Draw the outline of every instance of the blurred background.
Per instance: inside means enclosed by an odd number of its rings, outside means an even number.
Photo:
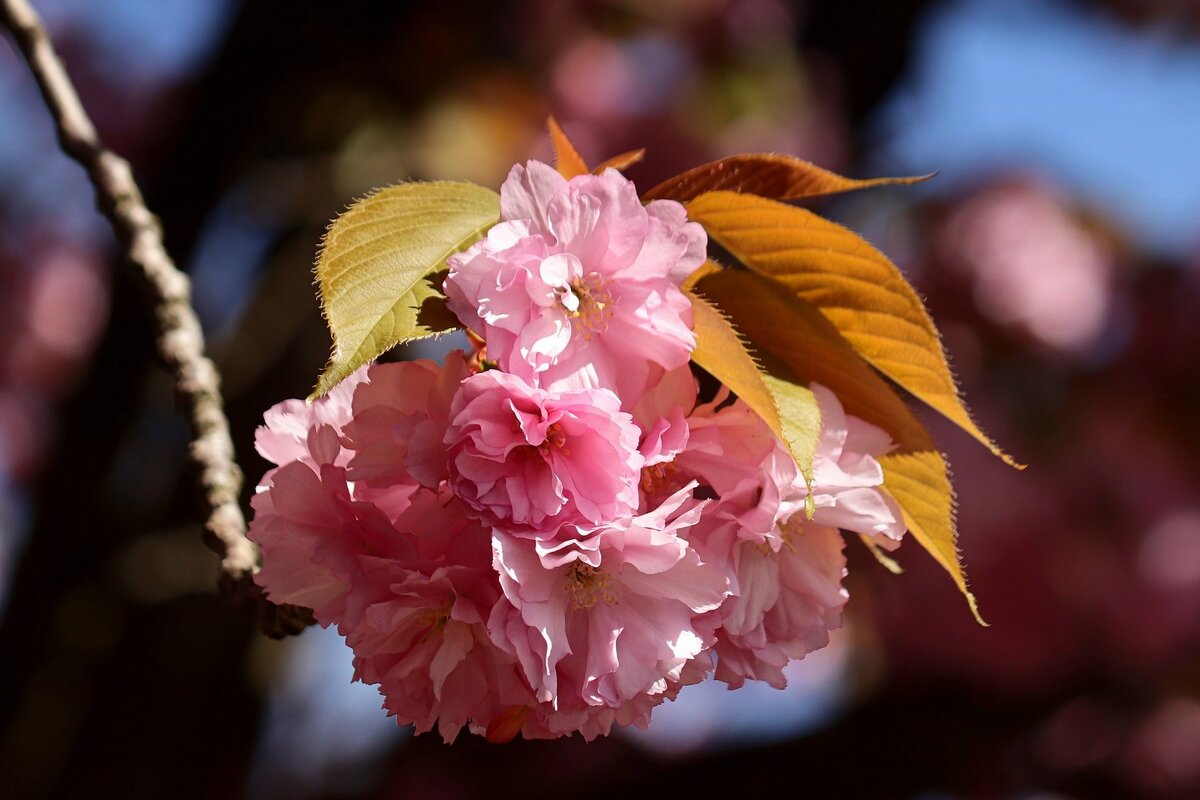
[[[399,179],[458,178],[496,186],[514,161],[550,155],[543,122],[553,112],[590,162],[641,146],[649,156],[627,174],[644,188],[687,167],[733,152],[788,152],[856,177],[941,172],[933,182],[839,197],[818,209],[862,232],[897,261],[927,298],[977,419],[1030,469],[1015,473],[951,425],[928,419],[955,468],[962,552],[989,629],[977,627],[951,582],[915,544],[899,552],[906,573],[893,577],[850,541],[849,619],[830,647],[793,666],[789,690],[698,685],[656,712],[650,732],[493,747],[465,734],[452,746],[409,734],[384,717],[375,688],[350,683],[350,654],[335,634],[315,628],[284,643],[264,639],[214,591],[215,558],[200,543],[200,508],[170,381],[155,361],[146,299],[124,270],[81,170],[60,154],[30,74],[6,38],[0,51],[0,797],[273,798],[602,797],[763,791],[782,780],[797,796],[939,798],[1200,797],[1200,5],[1190,0],[847,0],[803,3],[780,0],[444,0],[422,3],[352,0],[315,6],[271,0],[35,0],[106,143],[130,159],[175,258],[194,278],[195,302],[221,370],[248,492],[267,465],[252,451],[253,430],[269,404],[308,392],[330,349],[309,272],[322,228],[357,195]]]

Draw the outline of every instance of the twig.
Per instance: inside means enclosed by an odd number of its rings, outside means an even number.
[[[147,209],[128,162],[104,147],[49,39],[41,19],[26,0],[0,0],[0,13],[33,72],[45,102],[54,117],[62,150],[84,167],[95,189],[99,208],[111,224],[128,261],[135,266],[153,294],[158,331],[157,350],[174,375],[177,391],[183,400],[192,429],[191,457],[200,468],[200,483],[208,510],[206,543],[221,557],[221,587],[239,604],[249,609],[266,634],[279,636],[297,632],[312,622],[308,609],[270,604],[252,580],[258,561],[257,547],[246,537],[247,524],[238,501],[243,477],[236,461],[219,385],[219,372],[204,352],[204,335],[190,300],[190,282],[165,251],[158,219]]]

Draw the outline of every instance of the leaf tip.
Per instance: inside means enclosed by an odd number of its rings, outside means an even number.
[[[593,174],[601,174],[607,169],[611,168],[619,171],[623,171],[630,166],[634,165],[643,160],[646,151],[644,147],[634,150],[619,154],[608,159],[596,166],[593,170]]]
[[[577,176],[586,174],[590,172],[589,168],[554,116],[550,115],[547,119],[547,126],[555,154],[556,168],[561,175],[568,180]]]
[[[315,402],[319,400],[327,394],[333,387],[328,379],[328,370],[320,375],[317,383],[305,399],[305,405],[310,406]]]
[[[970,434],[980,442],[985,445],[990,452],[1008,466],[1019,471],[1024,471],[1029,465],[1017,461],[1015,458],[1006,452],[993,440],[985,433],[968,417],[968,421],[972,427],[966,429]]]
[[[980,626],[986,628],[991,626],[981,615],[975,596],[969,590],[963,589],[963,593],[967,600],[971,612],[975,620]]]
[[[997,448],[996,455],[1007,465],[1018,471],[1023,471],[1027,469],[1028,465],[1017,461],[1011,456]]]

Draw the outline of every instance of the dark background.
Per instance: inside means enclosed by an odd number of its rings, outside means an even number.
[[[195,278],[195,302],[224,378],[231,423],[250,491],[266,465],[252,450],[253,431],[269,404],[307,393],[330,350],[309,271],[326,222],[369,188],[403,179],[456,178],[496,186],[514,161],[550,155],[543,120],[554,112],[590,162],[643,145],[648,159],[627,174],[643,186],[708,159],[737,152],[785,151],[854,176],[942,171],[932,183],[844,197],[821,207],[889,252],[926,295],[978,420],[1030,469],[1014,473],[949,425],[929,419],[955,467],[963,557],[990,629],[976,627],[952,584],[913,542],[899,552],[905,574],[893,577],[851,542],[849,620],[829,648],[796,665],[789,690],[696,688],[657,712],[649,734],[492,746],[466,734],[450,747],[431,735],[413,739],[384,718],[374,689],[350,684],[349,652],[331,632],[313,630],[282,644],[264,639],[214,591],[215,558],[201,545],[199,505],[170,381],[154,360],[148,302],[121,264],[80,169],[59,154],[29,73],[6,39],[0,57],[0,798],[344,798],[599,797],[764,792],[781,780],[791,797],[1200,797],[1200,221],[1200,41],[1194,2],[1022,0],[784,2],[780,0],[594,0],[288,3],[275,0],[36,0],[106,143],[130,159],[174,256]]]

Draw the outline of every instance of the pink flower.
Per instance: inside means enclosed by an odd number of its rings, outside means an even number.
[[[899,506],[881,487],[883,483],[883,470],[876,457],[890,452],[895,446],[887,432],[854,416],[845,414],[840,402],[830,390],[818,384],[812,384],[821,412],[822,430],[813,465],[814,522],[872,536],[878,544],[888,549],[896,549],[906,529]]]
[[[292,603],[314,609],[318,620],[327,625],[342,612],[354,560],[366,539],[385,537],[384,529],[389,527],[386,517],[368,506],[354,506],[343,468],[353,455],[342,446],[341,429],[351,417],[352,398],[356,388],[368,378],[364,367],[351,375],[326,396],[309,405],[301,400],[287,400],[269,409],[264,416],[265,424],[256,431],[256,447],[262,456],[281,466],[266,472],[251,503],[255,513],[248,536],[262,546],[263,567],[255,579],[276,603]]]
[[[485,530],[466,521],[458,509],[456,522],[436,513],[433,518],[407,520],[414,532],[401,532],[398,537],[412,539],[409,558],[362,557],[361,575],[353,590],[345,620],[339,625],[355,655],[355,679],[379,685],[386,709],[402,724],[414,724],[418,734],[436,726],[446,742],[452,741],[464,725],[479,734],[511,707],[535,703],[514,657],[494,647],[486,631],[486,618],[500,596],[497,577],[490,564],[490,538]],[[444,535],[449,521],[453,535]]]
[[[653,511],[635,518],[626,526],[605,529],[596,534],[597,548],[560,551],[553,560],[541,557],[532,541],[496,531],[493,536],[494,558],[504,596],[492,612],[488,627],[496,644],[515,655],[540,704],[532,721],[552,734],[577,729],[591,735],[606,733],[612,723],[644,722],[652,707],[704,673],[704,664],[684,668],[713,644],[718,618],[714,612],[725,598],[727,581],[720,569],[707,565],[678,533],[697,522],[704,508],[701,503],[679,513],[693,489],[690,485]]]
[[[350,479],[374,487],[392,487],[400,483],[413,481],[433,490],[448,476],[445,448],[442,442],[449,419],[451,401],[461,382],[469,373],[462,351],[452,351],[442,367],[428,360],[373,365],[353,395],[353,417],[345,425],[345,438],[354,455],[349,467]]]
[[[444,369],[429,362],[375,365],[360,371],[326,397],[309,406],[290,400],[267,412],[268,427],[259,431],[260,450],[286,463],[266,474],[252,503],[256,512],[248,535],[262,547],[263,567],[255,578],[272,600],[311,607],[322,626],[336,625],[355,652],[356,679],[380,684],[389,712],[423,732],[435,726],[448,742],[465,726],[481,733],[506,712],[535,702],[514,657],[491,644],[485,621],[501,595],[488,531],[469,518],[445,485],[446,457],[441,441],[448,418],[450,397],[466,372],[462,354],[451,354]]]
[[[696,480],[720,501],[713,513],[727,513],[736,506],[741,537],[760,543],[776,536],[776,526],[804,507],[807,490],[803,477],[789,453],[758,415],[740,400],[727,404],[728,390],[723,387],[714,400],[695,409],[687,419],[689,433],[686,447],[666,469],[674,469],[675,480]]]
[[[721,607],[722,625],[717,646],[717,678],[735,687],[752,678],[780,687],[786,683],[782,670],[789,661],[828,644],[828,631],[839,626],[847,595],[841,585],[846,569],[838,527],[882,538],[883,542],[895,547],[905,530],[897,504],[881,488],[884,475],[876,457],[894,448],[887,432],[845,413],[835,395],[824,386],[811,385],[821,411],[822,429],[813,466],[814,519],[808,521],[804,505],[808,490],[794,462],[760,418],[739,401],[721,408],[722,396],[691,415],[688,446],[674,462],[682,475],[706,482],[720,498],[687,536],[707,561],[724,566],[731,581],[730,596]]]
[[[491,370],[464,379],[454,399],[445,439],[449,455],[450,484],[456,496],[488,524],[544,539],[551,538],[566,523],[590,529],[630,517],[636,511],[638,478],[643,458],[637,449],[640,432],[611,391],[595,389],[552,393],[530,386],[514,375]]]
[[[639,449],[642,453],[647,467],[670,462],[685,449],[689,437],[688,414],[695,405],[698,388],[696,380],[688,365],[673,370],[662,372],[661,376],[652,379],[647,389],[638,400],[631,412],[635,422],[643,432]]]
[[[313,609],[317,620],[325,626],[339,621],[345,612],[346,597],[357,570],[357,557],[388,542],[393,528],[386,516],[370,504],[353,502],[343,468],[329,464],[321,466],[318,473],[302,461],[295,461],[267,473],[251,503],[255,513],[248,532],[249,538],[261,546],[263,567],[254,579],[275,603],[291,603]]]
[[[737,689],[747,678],[761,680],[778,689],[787,686],[782,670],[791,661],[829,644],[829,631],[841,626],[841,611],[849,595],[840,583],[846,574],[843,537],[836,528],[812,524],[796,515],[780,529],[780,545],[778,551],[742,539],[736,543],[733,555],[737,592],[722,609],[722,628],[716,648],[718,659],[716,678]]]
[[[451,553],[459,560],[468,560],[469,540],[460,535],[468,526],[482,532],[473,560],[487,567],[491,553],[487,535],[466,517],[461,506],[450,498],[412,484],[399,484],[384,504],[355,498],[358,487],[347,480],[347,469],[331,464],[320,465],[316,470],[299,460],[268,472],[251,502],[255,512],[247,535],[261,546],[263,566],[255,579],[273,601],[312,607],[319,623],[345,625],[354,603],[352,596],[362,575],[362,558],[391,558],[413,566],[429,565]]]
[[[649,380],[651,364],[670,369],[686,365],[694,345],[690,303],[678,285],[705,260],[706,235],[700,225],[687,222],[683,207],[672,201],[654,201],[642,207],[633,184],[614,170],[565,180],[552,168],[538,161],[513,167],[501,191],[501,222],[491,229],[486,239],[450,259],[445,288],[449,306],[463,324],[485,338],[489,357],[503,369],[547,390],[610,388],[628,404],[635,402]]]
[[[352,418],[351,405],[355,390],[367,377],[367,367],[355,371],[325,396],[310,404],[298,399],[289,399],[275,405],[264,414],[264,424],[256,430],[255,442],[256,450],[268,461],[281,466],[294,461],[301,461],[315,468],[322,464],[338,463],[343,466],[352,455],[342,450],[340,435],[342,428]]]

